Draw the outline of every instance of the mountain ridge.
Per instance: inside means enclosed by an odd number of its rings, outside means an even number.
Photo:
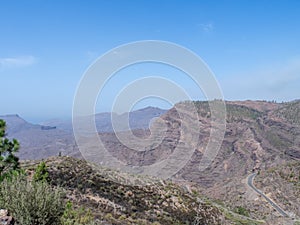
[[[232,210],[241,207],[247,211],[252,218],[260,220],[265,220],[270,224],[286,224],[280,214],[276,213],[265,200],[247,186],[247,177],[254,171],[259,173],[257,177],[258,187],[268,194],[273,195],[276,200],[282,199],[290,204],[279,201],[275,202],[290,215],[295,215],[295,218],[300,218],[300,212],[294,207],[299,204],[292,193],[299,194],[297,186],[285,185],[285,180],[273,177],[280,184],[276,185],[278,192],[274,188],[272,182],[260,177],[260,173],[265,176],[272,175],[270,169],[280,170],[282,166],[300,161],[300,123],[300,100],[290,102],[280,103],[261,101],[226,101],[226,124],[225,136],[220,149],[216,157],[204,171],[199,172],[198,168],[205,151],[206,146],[209,140],[211,125],[211,116],[208,101],[197,101],[193,102],[197,110],[197,116],[191,113],[187,105],[191,102],[181,102],[160,116],[158,122],[154,122],[151,130],[143,128],[131,130],[142,142],[151,136],[151,132],[161,129],[161,124],[165,125],[167,129],[161,143],[146,148],[142,151],[135,151],[126,146],[117,138],[117,134],[109,132],[99,132],[98,134],[106,149],[115,157],[129,165],[139,166],[144,165],[150,165],[161,160],[167,159],[181,142],[181,129],[190,129],[194,132],[198,130],[181,123],[182,122],[176,108],[187,109],[182,111],[183,115],[193,121],[199,120],[199,133],[194,133],[198,138],[198,142],[194,143],[195,149],[193,155],[186,165],[170,178],[175,182],[185,183],[197,188],[202,194],[210,198],[224,203]],[[60,148],[64,155],[72,155],[80,158],[81,155],[73,140],[68,149],[64,146]],[[31,153],[39,150],[38,158],[44,158],[52,155],[46,155],[50,145],[42,146],[38,149],[31,149]],[[260,179],[265,180],[269,189],[265,191],[259,183]],[[68,143],[70,136],[64,138],[60,134],[59,143]],[[124,136],[130,141],[131,132],[121,131]],[[288,188],[289,195],[283,197],[281,193],[285,192],[284,187]],[[53,142],[52,130],[43,130],[51,137]],[[58,153],[57,146],[52,144],[53,152]],[[93,159],[97,159],[97,156],[89,155]],[[27,151],[22,155],[26,157]]]

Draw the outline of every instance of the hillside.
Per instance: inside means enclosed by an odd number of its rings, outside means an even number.
[[[131,132],[123,131],[118,133],[102,132],[98,134],[106,150],[114,157],[129,166],[147,166],[168,158],[175,150],[186,151],[186,142],[194,151],[187,163],[169,179],[188,189],[196,189],[203,195],[235,212],[241,209],[247,215],[254,219],[263,220],[268,224],[276,225],[289,224],[292,218],[300,219],[299,204],[299,179],[295,179],[299,171],[298,163],[300,159],[300,127],[299,123],[300,101],[280,103],[261,101],[234,101],[226,102],[226,127],[225,136],[220,149],[216,157],[204,171],[199,171],[199,164],[203,157],[210,135],[211,127],[215,125],[211,120],[211,114],[207,102],[194,102],[197,108],[198,115],[193,115],[189,109],[191,102],[181,102],[160,116],[160,120],[152,123],[151,131],[145,128],[131,130],[139,141],[133,141]],[[254,172],[260,173],[253,182],[267,195],[271,196],[276,203],[289,214],[291,218],[284,218],[263,198],[249,187],[247,183],[247,177]],[[98,156],[99,147],[95,145],[86,139],[90,151],[87,159],[97,164],[107,162]],[[42,150],[32,149],[22,155],[29,158],[36,155],[43,157],[53,154],[52,150],[46,153]],[[80,157],[79,152],[75,144],[68,154]],[[42,130],[49,134],[49,141],[57,140],[50,134],[55,130]],[[180,115],[195,123],[186,124],[181,120]],[[127,146],[118,139],[120,135],[127,140]],[[147,147],[140,149],[145,143]],[[166,130],[161,135],[164,126]],[[177,157],[177,163],[182,159]],[[68,143],[67,139],[61,143]],[[180,114],[176,109],[181,109]],[[45,145],[41,144],[43,150]],[[37,155],[36,151],[40,151]]]
[[[300,161],[295,162],[291,162],[286,164],[275,166],[263,171],[258,175],[256,179],[256,183],[257,187],[270,195],[270,197],[280,204],[282,208],[284,208],[291,212],[295,212],[293,216],[300,215],[300,197],[299,199],[300,193]]]
[[[280,107],[272,113],[275,117],[278,117],[290,123],[294,123],[295,124],[300,125],[300,100],[296,100],[288,103],[284,103],[282,107]]]
[[[217,204],[199,194],[196,190],[190,191],[183,187],[169,181],[163,181],[148,177],[135,176],[107,169],[97,167],[84,161],[69,157],[57,157],[55,158],[50,158],[45,161],[49,171],[50,178],[52,185],[63,187],[67,192],[67,199],[71,200],[78,207],[82,206],[91,211],[93,216],[104,224],[162,224],[166,225],[170,224],[262,224],[260,222],[233,212],[224,207]],[[34,169],[38,165],[39,161],[23,161],[22,166],[30,175]],[[134,180],[135,184],[128,181]],[[121,182],[115,182],[116,178]]]
[[[224,140],[221,148],[217,156],[209,168],[201,173],[197,172],[196,168],[201,158],[201,144],[199,145],[199,153],[194,154],[193,158],[181,172],[177,176],[186,180],[192,181],[197,183],[206,195],[225,202],[234,209],[240,206],[245,207],[254,218],[266,219],[271,224],[282,224],[281,217],[273,208],[262,199],[247,186],[246,177],[253,171],[265,171],[271,168],[285,165],[290,163],[299,162],[300,144],[300,125],[294,121],[299,120],[299,112],[300,106],[298,101],[287,103],[279,104],[264,102],[227,102],[227,126]],[[299,211],[295,207],[299,206],[299,192],[292,192],[296,195],[291,194],[285,197],[293,207],[289,207],[285,204],[278,203],[289,213],[300,217]],[[279,184],[269,182],[270,188],[273,184],[273,190],[279,185],[285,188],[285,184],[278,180]],[[207,137],[201,131],[200,139],[200,143],[205,141]],[[209,124],[209,119],[201,115],[202,122]],[[205,103],[199,102],[199,110],[203,111]],[[299,167],[294,169],[299,171]]]
[[[174,175],[172,179],[176,181],[187,183],[198,187],[203,193],[213,199],[223,202],[233,210],[238,207],[242,207],[246,208],[250,215],[258,219],[264,219],[273,224],[282,224],[282,220],[281,215],[273,211],[273,208],[262,199],[247,186],[246,178],[253,171],[264,171],[275,166],[284,165],[291,162],[299,161],[300,145],[300,128],[298,124],[292,122],[290,118],[294,116],[298,116],[299,105],[294,102],[277,104],[279,103],[260,101],[248,101],[246,102],[227,102],[226,106],[227,110],[227,123],[225,136],[220,150],[211,165],[203,171],[199,172],[198,167],[204,153],[209,137],[211,125],[209,108],[207,102],[195,102],[198,109],[200,133],[196,134],[199,138],[197,143],[192,143],[195,147],[195,151],[191,158],[184,168]],[[122,162],[126,162],[130,165],[150,165],[163,159],[165,159],[172,154],[175,148],[179,146],[180,138],[181,121],[175,107],[161,117],[168,128],[163,140],[159,145],[145,149],[145,151],[135,151],[124,145],[114,133],[99,134],[102,141],[111,154]],[[133,133],[138,137],[147,140],[150,134],[149,132],[142,130],[137,130]],[[291,214],[300,215],[298,211],[291,207],[282,206]],[[292,196],[288,196],[289,200],[293,206],[300,204]],[[198,120],[195,116],[190,114],[189,110],[185,110],[186,117],[191,117],[191,120]],[[186,108],[186,103],[179,103],[176,107],[181,108]],[[95,160],[98,158],[92,155],[89,157]],[[129,133],[124,135],[130,137]],[[159,125],[156,129],[160,129]]]

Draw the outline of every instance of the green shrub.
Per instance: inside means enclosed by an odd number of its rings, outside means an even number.
[[[47,167],[44,161],[42,161],[37,167],[35,171],[35,173],[33,177],[34,181],[36,182],[40,181],[44,182],[48,182],[49,180],[49,175]]]
[[[60,224],[60,219],[64,211],[64,206],[63,202],[64,192],[60,189],[56,188],[52,188],[48,183],[42,182],[28,181],[25,176],[17,176],[9,180],[5,180],[1,183],[0,192],[0,208],[4,208],[8,210],[18,223],[16,224],[29,225],[53,225]]]
[[[65,210],[62,217],[61,218],[61,224],[64,225],[75,225],[92,224],[96,224],[90,210],[86,210],[83,208],[75,209],[70,201],[69,201],[66,203]]]
[[[236,207],[234,211],[239,214],[245,216],[249,217],[249,213],[248,210],[241,206],[237,206],[239,207]]]

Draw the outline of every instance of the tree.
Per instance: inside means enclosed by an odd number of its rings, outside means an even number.
[[[5,121],[1,120],[0,121],[0,181],[2,181],[6,178],[11,177],[11,175],[19,171],[20,169],[19,160],[17,156],[14,154],[18,151],[19,147],[19,143],[18,142],[15,138],[11,141],[5,137],[6,135],[5,131],[6,127],[6,125]]]
[[[49,175],[47,167],[44,161],[42,161],[37,167],[35,171],[35,173],[33,177],[34,181],[37,182],[41,181],[42,182],[48,182],[49,180]]]

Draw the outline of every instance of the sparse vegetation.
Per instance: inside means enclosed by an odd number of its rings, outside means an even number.
[[[227,224],[225,217],[222,215],[222,211],[210,201],[205,201],[197,202],[202,196],[194,190],[193,197],[174,183],[161,181],[150,185],[128,185],[120,183],[115,183],[113,180],[125,180],[124,174],[116,173],[107,169],[103,169],[92,166],[86,162],[69,157],[58,157],[44,161],[48,167],[50,182],[53,186],[60,186],[65,189],[69,200],[66,204],[64,213],[61,220],[62,225],[77,224],[96,224],[95,217],[105,221],[109,224],[162,224],[166,225],[170,224],[191,224],[196,220],[202,224]],[[142,184],[144,178],[140,176],[139,179]],[[109,177],[114,176],[112,181]]]
[[[232,122],[233,121],[235,121],[244,119],[256,120],[260,115],[261,117],[262,113],[256,110],[245,106],[239,105],[228,104],[226,105],[227,113],[227,119]]]
[[[237,206],[239,207],[236,207],[234,211],[239,214],[245,216],[249,217],[249,213],[247,209],[241,206]]]
[[[269,142],[272,145],[278,149],[282,149],[284,150],[286,148],[291,146],[291,143],[287,143],[287,141],[286,141],[276,134],[270,131],[271,132],[266,132],[266,138]]]
[[[73,225],[90,224],[95,222],[95,220],[93,216],[92,215],[90,210],[87,210],[82,207],[75,209],[70,201],[67,201],[63,215],[61,218],[61,224],[64,225]]]
[[[281,107],[273,113],[276,115],[276,116],[284,119],[290,122],[291,123],[300,125],[300,100],[296,100],[296,101],[284,103],[282,107]]]
[[[256,178],[256,182],[261,190],[266,191],[272,194],[272,199],[279,203],[281,207],[282,207],[287,211],[295,213],[297,219],[300,214],[300,208],[299,210],[300,199],[295,196],[300,196],[300,163],[296,161],[297,162],[286,163],[282,165],[278,165],[271,168],[267,170],[261,172],[261,174]]]

